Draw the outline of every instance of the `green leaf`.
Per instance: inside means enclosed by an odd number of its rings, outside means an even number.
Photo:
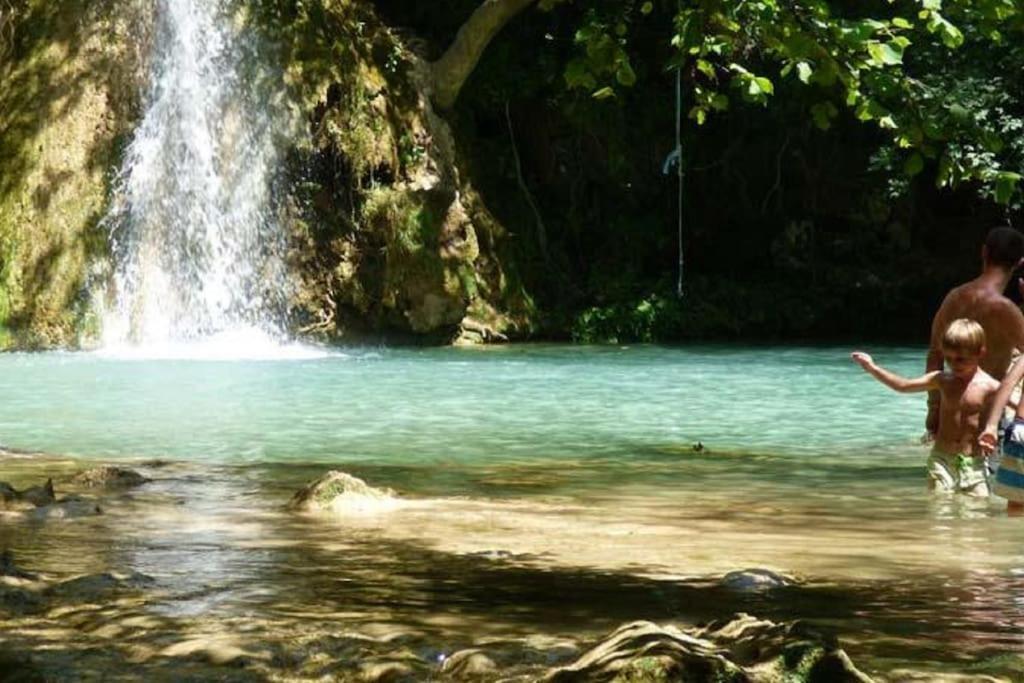
[[[716,79],[716,73],[712,64],[706,60],[702,59],[698,59],[696,62],[696,66],[698,70],[710,79]]]
[[[902,63],[903,55],[903,48],[897,44],[893,43],[881,43],[872,41],[868,43],[867,47],[873,62],[877,65],[896,65]]]
[[[824,131],[830,128],[832,120],[837,116],[838,111],[831,102],[823,102],[815,104],[811,108],[811,112],[812,118],[816,126]]]
[[[797,65],[797,72],[799,80],[806,84],[810,82],[810,79],[813,73],[811,66],[806,62],[801,61]]]
[[[1004,205],[1008,204],[1016,191],[1018,185],[1022,178],[1021,174],[1004,171],[997,174],[995,182],[995,198],[998,203]]]
[[[649,15],[653,10],[653,2],[647,1],[642,5],[640,10],[643,15]]]
[[[894,27],[904,29],[912,29],[913,25],[910,21],[902,17],[894,17],[890,22]]]
[[[915,153],[908,157],[903,167],[904,174],[908,177],[914,177],[922,171],[924,166],[924,160],[920,153]]]
[[[601,100],[609,98],[614,96],[615,92],[613,88],[609,86],[600,89],[593,93],[592,96],[594,99]]]
[[[942,6],[941,0],[922,0],[921,4],[924,9],[936,11],[941,10]]]
[[[619,65],[616,71],[616,79],[622,86],[631,87],[636,83],[636,75],[628,60],[623,60]]]
[[[752,80],[758,85],[759,90],[766,94],[770,95],[774,94],[774,87],[772,81],[765,77],[756,77]]]
[[[566,66],[564,73],[564,78],[569,88],[578,88],[591,89],[597,86],[595,78],[590,72],[586,61],[582,59],[576,58],[569,62]]]

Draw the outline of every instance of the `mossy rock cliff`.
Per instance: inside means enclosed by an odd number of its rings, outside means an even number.
[[[143,5],[135,0],[90,2],[75,0],[58,3],[29,0],[8,5],[16,14],[6,28],[0,54],[0,200],[0,348],[12,346],[29,347],[73,346],[93,322],[85,290],[90,266],[107,252],[106,237],[99,224],[106,211],[109,191],[120,148],[138,113],[141,63],[147,32]]]
[[[433,341],[481,341],[531,333],[536,312],[508,263],[509,235],[491,215],[465,174],[449,126],[432,108],[424,63],[409,46],[410,42],[382,23],[370,2],[343,0],[264,0],[239,6],[237,26],[262,36],[267,58],[280,60],[293,106],[302,122],[286,152],[280,194],[281,218],[290,238],[289,265],[294,278],[291,321],[294,332],[331,340],[373,335]],[[0,269],[0,348],[74,347],[99,332],[89,295],[101,285],[110,245],[103,223],[122,152],[138,119],[154,4],[145,0],[52,3],[19,0],[10,39],[0,51]]]
[[[291,267],[301,280],[294,301],[295,329],[334,338],[365,334],[394,334],[436,341],[486,341],[510,334],[530,334],[536,311],[509,265],[509,235],[493,217],[464,171],[449,125],[431,106],[427,65],[410,46],[416,44],[382,23],[370,3],[332,0],[300,5],[291,0],[266,0],[252,17],[280,48],[289,86],[302,111],[306,128],[290,153],[288,223],[292,240]]]

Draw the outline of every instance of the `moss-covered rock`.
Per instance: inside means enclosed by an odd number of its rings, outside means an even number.
[[[13,24],[13,40],[5,60],[0,61],[0,247],[0,346],[40,347],[78,344],[79,335],[94,327],[84,287],[91,264],[107,252],[106,235],[99,225],[108,203],[112,169],[116,168],[121,144],[135,116],[138,102],[140,65],[147,24],[143,2],[69,0],[58,4],[32,0],[24,2]]]
[[[292,243],[290,263],[299,281],[293,301],[296,329],[332,338],[364,333],[399,333],[441,341],[457,339],[465,329],[491,329],[494,335],[476,335],[482,342],[503,339],[507,333],[525,334],[534,328],[532,303],[505,262],[508,236],[487,210],[463,169],[449,125],[431,108],[427,67],[406,41],[377,17],[372,3],[336,0],[301,5],[290,0],[267,0],[249,17],[280,46],[294,100],[309,124],[291,151],[287,221]]]
[[[508,235],[488,211],[465,173],[447,122],[431,109],[426,64],[409,48],[408,41],[383,23],[368,0],[325,0],[307,4],[289,0],[263,0],[239,5],[236,21],[241,30],[260,34],[267,60],[279,60],[292,105],[305,123],[287,149],[280,215],[290,238],[289,264],[295,279],[291,304],[295,332],[333,339],[365,333],[410,335],[434,341],[492,341],[532,331],[535,317],[531,301],[507,264]],[[108,234],[103,225],[121,152],[138,118],[154,5],[144,0],[52,3],[21,0],[12,49],[0,65],[0,285],[0,347],[74,346],[99,331],[89,294],[90,272],[108,256]]]

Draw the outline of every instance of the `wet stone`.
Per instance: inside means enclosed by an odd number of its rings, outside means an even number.
[[[341,471],[332,470],[301,489],[294,495],[288,505],[289,509],[305,512],[328,512],[341,508],[346,499],[360,499],[366,501],[388,501],[394,498],[394,492],[388,489],[378,489],[368,485],[365,481]]]
[[[134,470],[112,466],[102,466],[83,471],[77,474],[71,479],[71,483],[81,487],[94,488],[119,489],[135,487],[151,481]]]
[[[65,599],[80,600],[93,600],[119,591],[144,589],[153,585],[155,581],[152,577],[136,572],[131,572],[126,574],[107,572],[97,574],[81,576],[58,583],[47,590],[47,594]]]
[[[720,585],[731,590],[742,592],[756,592],[791,586],[797,583],[796,579],[767,569],[747,569],[727,573],[720,581]]]
[[[37,521],[41,521],[78,518],[99,515],[103,512],[101,507],[94,501],[77,498],[65,498],[58,502],[31,510],[25,513],[26,518]]]
[[[0,576],[33,581],[39,579],[38,575],[23,570],[16,566],[14,559],[13,554],[10,550],[4,550],[0,555]]]
[[[56,501],[52,480],[48,479],[45,484],[28,488],[22,491],[18,491],[8,483],[0,481],[0,504],[4,509],[13,510],[21,510],[48,505]]]
[[[481,650],[477,649],[468,649],[455,652],[445,660],[440,671],[447,676],[460,680],[472,679],[493,674],[497,669],[496,663]]]

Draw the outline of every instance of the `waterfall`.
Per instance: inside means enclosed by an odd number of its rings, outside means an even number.
[[[279,93],[266,83],[281,82],[257,64],[255,40],[238,31],[223,0],[154,0],[156,15],[144,115],[129,145],[117,179],[113,207],[104,221],[109,228],[114,266],[111,290],[103,317],[104,347],[143,347],[196,342],[220,336],[245,334],[281,339],[285,294],[284,239],[274,206],[275,171],[279,165],[278,142],[289,124]]]

